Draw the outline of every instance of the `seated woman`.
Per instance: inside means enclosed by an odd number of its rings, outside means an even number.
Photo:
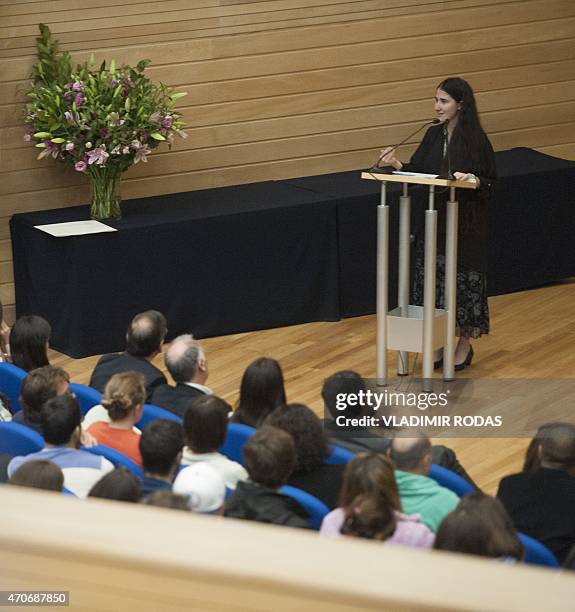
[[[400,499],[392,464],[386,456],[374,453],[360,453],[347,464],[338,508],[329,513],[323,520],[320,531],[322,535],[337,536],[341,534],[378,540],[420,548],[430,548],[434,541],[434,534],[427,526],[420,522],[419,515],[407,515],[402,513]]]
[[[469,554],[514,562],[522,560],[524,555],[523,546],[517,535],[510,518],[503,505],[499,500],[481,492],[476,492],[461,499],[456,509],[446,516],[437,531],[434,549]]]
[[[9,341],[12,363],[27,372],[31,371],[38,368],[50,365],[47,353],[51,332],[51,328],[48,322],[41,317],[33,315],[27,315],[19,318],[15,323],[10,332]]]
[[[272,358],[261,357],[252,362],[246,369],[242,378],[238,405],[231,418],[232,422],[241,423],[256,428],[260,426],[268,415],[279,406],[285,405],[286,401],[283,374],[279,363]]]
[[[237,482],[241,480],[247,480],[248,474],[242,465],[226,457],[217,451],[224,444],[227,431],[228,417],[231,407],[227,402],[213,395],[203,395],[192,400],[185,413],[183,424],[185,444],[182,461],[183,465],[190,465],[204,463],[211,465],[223,478],[228,489],[235,489]]]
[[[326,465],[324,461],[329,452],[328,440],[320,420],[306,405],[293,403],[277,409],[266,419],[265,424],[284,430],[291,435],[294,441],[296,452],[296,466],[287,484],[302,489],[320,500],[331,509],[336,508],[340,492],[345,465]]]
[[[138,422],[142,416],[146,393],[144,376],[136,372],[126,372],[113,375],[105,387],[102,405],[107,411],[111,422],[98,421],[91,424],[87,431],[95,438],[98,443],[112,448],[124,454],[139,465],[143,465],[139,447],[140,435],[133,430],[134,424]]]

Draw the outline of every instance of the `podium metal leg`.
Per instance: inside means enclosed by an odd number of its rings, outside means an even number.
[[[425,212],[425,252],[424,275],[424,310],[423,333],[423,392],[432,392],[432,383],[434,363],[433,358],[433,328],[435,312],[436,284],[436,253],[437,231],[437,212],[434,208],[434,186],[432,184],[429,191],[429,208]]]
[[[383,181],[381,189],[381,202],[377,210],[377,269],[376,302],[377,323],[376,336],[376,386],[387,386],[387,351],[388,341],[387,324],[388,302],[389,262],[389,207],[386,203],[386,186]]]
[[[445,381],[454,380],[454,363],[455,341],[457,283],[457,253],[458,231],[458,203],[455,199],[455,188],[451,187],[450,192],[450,199],[447,203],[446,230],[446,246],[445,255],[446,259],[445,272],[445,306],[447,319],[443,358],[444,358],[443,377]]]
[[[410,234],[411,212],[411,199],[408,193],[407,184],[404,184],[403,194],[400,198],[399,241],[398,295],[398,305],[401,310],[401,316],[407,316],[410,297]],[[409,353],[406,351],[398,351],[397,358],[397,369],[398,375],[403,376],[407,375],[409,371]]]

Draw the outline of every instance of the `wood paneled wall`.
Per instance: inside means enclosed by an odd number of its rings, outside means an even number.
[[[0,0],[0,297],[7,306],[9,320],[13,315],[14,289],[8,221],[13,213],[86,203],[88,192],[85,178],[48,160],[36,161],[36,150],[22,140],[25,90],[34,58],[38,22],[47,23],[74,60],[84,60],[93,50],[98,60],[134,63],[143,58],[152,59],[149,75],[190,94],[180,102],[188,127],[189,139],[178,142],[171,152],[160,148],[147,163],[130,169],[124,181],[123,196],[128,198],[352,169],[371,164],[381,146],[401,140],[416,125],[433,116],[432,98],[439,79],[460,73],[474,85],[486,130],[497,150],[518,146],[533,147],[550,154],[575,159],[575,2],[571,0],[320,0],[169,0],[157,1],[63,0]],[[405,159],[414,148],[414,141],[399,152]]]

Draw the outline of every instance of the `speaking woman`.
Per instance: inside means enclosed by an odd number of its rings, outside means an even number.
[[[481,125],[472,88],[463,78],[450,77],[440,83],[435,93],[435,111],[441,123],[430,127],[409,163],[404,164],[395,157],[395,150],[390,148],[383,151],[381,162],[398,170],[440,174],[444,175],[451,171],[456,179],[477,181],[478,190],[460,190],[458,194],[459,205],[459,225],[456,320],[456,334],[459,338],[455,353],[455,370],[459,371],[472,364],[473,349],[469,341],[489,332],[489,317],[486,280],[487,257],[488,199],[496,174],[494,153],[490,142]],[[444,308],[445,249],[445,203],[448,195],[444,194],[438,194],[437,205],[439,216],[436,301],[437,307]],[[423,305],[424,265],[424,249],[423,236],[416,235],[416,255],[413,300],[415,304]],[[436,355],[435,368],[442,367],[441,355]]]

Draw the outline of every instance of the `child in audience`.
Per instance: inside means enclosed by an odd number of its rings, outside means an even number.
[[[130,471],[122,467],[114,470],[103,477],[93,486],[87,497],[130,502],[135,503],[139,501],[141,494],[141,489],[139,480]]]
[[[64,475],[61,468],[51,461],[41,460],[34,460],[23,464],[15,471],[9,481],[9,484],[18,486],[34,488],[52,491],[62,492],[64,483]]]
[[[420,521],[418,515],[407,515],[402,513],[399,494],[392,464],[386,456],[373,453],[362,453],[355,456],[351,462],[347,464],[338,508],[329,513],[323,520],[320,531],[322,535],[337,536],[341,534],[378,540],[420,548],[429,548],[433,545],[434,535],[431,530]]]
[[[230,420],[256,428],[260,426],[268,415],[276,408],[286,404],[283,374],[279,363],[272,358],[261,357],[252,362],[246,369],[242,378],[238,405]]]
[[[213,514],[221,514],[223,510],[223,506],[226,492],[226,486],[223,478],[217,470],[209,463],[199,463],[189,466],[180,471],[174,482],[172,490],[176,494],[182,495],[187,499],[188,507],[193,512]]]
[[[185,414],[183,423],[185,446],[181,464],[188,465],[207,463],[217,471],[225,481],[225,486],[233,490],[239,480],[246,480],[248,476],[244,467],[240,464],[229,459],[217,451],[224,444],[227,431],[228,417],[231,407],[227,402],[213,395],[203,395],[192,400]]]
[[[294,443],[290,435],[274,427],[262,426],[248,441],[243,449],[244,463],[250,478],[247,482],[238,482],[236,489],[225,503],[224,516],[294,527],[309,528],[307,512],[293,499],[280,493],[278,489],[285,484],[295,465],[296,460]]]
[[[125,372],[112,376],[105,388],[102,405],[107,410],[111,423],[101,421],[93,423],[87,430],[99,443],[110,447],[124,454],[142,467],[142,459],[139,448],[140,435],[133,430],[135,423],[139,421],[142,415],[146,394],[144,377],[141,373],[133,372]]]
[[[494,558],[506,561],[522,561],[524,554],[523,546],[516,533],[510,518],[503,505],[500,501],[481,492],[475,492],[461,499],[456,509],[447,515],[439,527],[435,540],[434,549]]]
[[[19,318],[15,323],[10,333],[9,341],[12,363],[27,372],[31,371],[38,368],[50,365],[47,353],[51,330],[49,323],[41,317],[33,315],[27,315]]]

